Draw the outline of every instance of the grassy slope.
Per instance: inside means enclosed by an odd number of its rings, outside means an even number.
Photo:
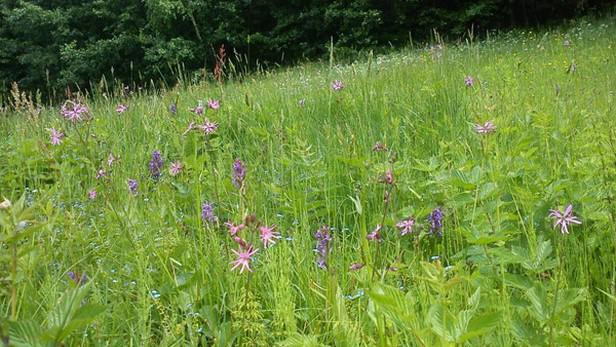
[[[60,118],[56,110],[44,111],[38,123],[13,117],[0,120],[0,195],[15,201],[25,189],[39,216],[54,215],[20,247],[34,246],[19,262],[19,317],[43,321],[46,313],[71,285],[67,271],[86,272],[91,278],[90,301],[101,303],[107,308],[85,335],[73,334],[71,345],[109,342],[113,345],[179,344],[234,340],[248,345],[278,341],[336,345],[443,345],[468,339],[473,345],[554,344],[592,344],[614,340],[615,302],[601,291],[615,295],[615,206],[607,199],[614,193],[616,56],[614,25],[579,23],[563,32],[517,33],[474,45],[446,46],[440,54],[426,50],[402,52],[349,66],[308,65],[238,83],[200,86],[171,91],[164,96],[143,96],[110,102],[101,97],[89,101],[95,120],[74,128]],[[223,226],[204,225],[200,218],[201,202],[212,201],[221,221],[239,221],[252,212],[264,223],[277,225],[283,237],[273,248],[259,251],[251,276],[230,271],[232,243]],[[202,134],[181,135],[190,121],[198,119],[188,109],[209,98],[221,99],[222,108],[205,114],[221,126],[206,146]],[[335,227],[328,271],[316,268],[313,233],[322,223]],[[566,236],[553,229],[547,215],[550,208],[563,208],[570,202],[583,223]],[[231,163],[240,157],[247,166],[246,190],[243,199],[231,183]],[[444,238],[427,235],[426,217],[436,206],[444,207]],[[148,178],[148,161],[153,150],[162,151],[166,172],[158,183]],[[393,224],[411,214],[422,225],[421,236],[399,236]],[[391,167],[397,184],[385,218],[381,174]],[[491,120],[499,127],[494,135],[480,136],[473,132],[472,124]],[[103,181],[94,178],[110,152],[120,157]],[[50,146],[46,128],[53,126],[68,134],[61,146]],[[364,236],[384,219],[383,243],[368,242]],[[169,163],[176,159],[184,163],[185,171],[175,178],[166,173]],[[140,183],[138,196],[127,193],[126,180],[135,177]],[[0,296],[0,307],[10,315],[9,290]],[[371,149],[378,140],[388,145],[389,153],[374,153]],[[346,84],[344,90],[334,93],[328,85],[337,78]],[[114,110],[118,101],[128,104],[129,111],[119,116]],[[356,273],[346,270],[353,261],[368,264]],[[177,97],[179,113],[172,117],[166,109]],[[472,89],[463,85],[466,74],[476,79]],[[89,202],[86,192],[95,187],[99,197]],[[566,73],[573,60],[578,70]],[[85,145],[78,137],[91,133]],[[467,329],[464,319],[475,316]]]

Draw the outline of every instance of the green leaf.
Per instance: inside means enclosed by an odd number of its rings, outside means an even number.
[[[11,346],[20,347],[33,347],[44,346],[41,340],[42,329],[37,323],[31,320],[22,320],[15,322],[9,322],[9,337]]]

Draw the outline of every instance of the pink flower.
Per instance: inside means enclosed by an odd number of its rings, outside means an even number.
[[[400,231],[400,235],[403,236],[405,235],[413,232],[413,228],[415,224],[415,220],[413,218],[409,217],[409,218],[403,220],[396,224],[396,226]]]
[[[215,132],[218,128],[218,124],[214,122],[209,122],[211,121],[206,120],[203,125],[198,126],[198,128],[202,130],[205,134],[211,134]]]
[[[560,225],[561,233],[564,234],[569,234],[568,226],[571,224],[576,224],[580,225],[582,223],[577,217],[573,215],[573,208],[572,204],[569,204],[564,212],[557,210],[550,210],[549,216],[554,219],[554,228]]]
[[[271,227],[263,226],[259,227],[260,237],[263,243],[265,249],[272,245],[275,244],[275,240],[281,238],[280,234],[277,232],[273,232],[277,225],[272,225]]]
[[[110,168],[111,167],[117,158],[118,157],[116,157],[111,153],[110,153],[107,159],[107,164]]]
[[[377,241],[381,240],[381,237],[380,232],[382,228],[382,224],[378,224],[372,232],[367,235],[367,240],[372,241]]]
[[[252,246],[246,248],[240,247],[237,252],[236,250],[231,250],[237,255],[237,259],[231,262],[233,266],[230,270],[234,270],[240,267],[240,273],[243,273],[245,269],[252,273],[252,269],[250,267],[250,262],[252,261],[252,257],[259,249],[252,250]]]
[[[96,179],[100,179],[106,177],[107,175],[106,171],[102,169],[99,169],[96,174]]]
[[[342,81],[336,80],[332,82],[331,87],[334,91],[339,91],[343,89],[345,87]]]
[[[244,229],[245,228],[245,224],[235,225],[231,222],[227,222],[223,225],[227,226],[229,232],[232,237],[236,236],[238,232]]]
[[[373,151],[378,152],[385,151],[387,150],[387,146],[384,144],[380,142],[376,142],[372,148]]]
[[[50,131],[50,140],[52,145],[60,145],[62,140],[64,137],[64,133],[55,129],[56,128],[51,128],[46,130]]]
[[[86,120],[89,116],[89,109],[85,105],[68,100],[61,106],[61,116],[75,123],[79,121]]]
[[[390,185],[394,183],[394,179],[393,174],[391,170],[387,170],[383,176],[379,181],[382,183],[384,183]]]
[[[483,125],[479,124],[475,124],[474,129],[478,134],[488,134],[493,132],[496,130],[496,126],[490,121],[486,121]]]
[[[465,85],[468,87],[472,87],[474,83],[473,77],[469,75],[467,75],[464,79]]]
[[[216,110],[220,108],[220,102],[217,100],[209,99],[207,102],[208,107],[211,109]]]
[[[192,108],[192,113],[193,112],[198,115],[202,115],[204,113],[204,109],[203,105],[201,101],[199,101],[198,104],[198,106],[193,109]]]
[[[88,197],[91,201],[92,200],[96,199],[97,195],[97,191],[95,189],[91,189],[93,190],[88,191]]]
[[[177,161],[171,163],[169,170],[170,175],[172,176],[176,176],[181,173],[181,172],[183,169],[183,165],[181,162]]]
[[[182,135],[186,135],[189,132],[195,128],[195,122],[193,122],[191,121],[188,126],[186,130],[184,131]]]
[[[126,112],[128,108],[129,107],[123,104],[119,104],[116,108],[116,112],[120,114],[125,112],[125,110]]]
[[[352,271],[356,271],[364,267],[364,264],[360,263],[354,263],[350,265],[349,270]]]

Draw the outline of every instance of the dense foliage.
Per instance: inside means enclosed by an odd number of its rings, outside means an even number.
[[[509,33],[488,40],[404,50],[347,64],[314,63],[259,73],[239,83],[200,83],[153,93],[138,91],[114,98],[93,89],[95,97],[75,98],[58,107],[34,108],[26,96],[16,110],[0,111],[0,340],[12,346],[448,346],[616,346],[616,214],[615,21],[608,17],[602,22],[581,21],[563,29]]]
[[[203,78],[203,71],[210,71],[215,62],[214,54],[222,44],[226,45],[231,57],[242,60],[244,67],[292,62],[305,58],[317,57],[325,53],[331,37],[337,47],[354,49],[409,42],[410,36],[417,40],[426,40],[434,29],[457,38],[473,25],[476,32],[485,32],[486,29],[535,24],[585,13],[610,2],[606,0],[552,0],[546,1],[480,0],[389,0],[292,0],[100,0],[88,1],[66,0],[6,0],[0,3],[0,94],[7,91],[14,80],[25,90],[39,89],[45,94],[64,90],[66,86],[86,88],[103,77],[110,82],[118,80],[128,84],[142,85],[151,80],[172,82],[184,72],[198,71],[192,78]]]

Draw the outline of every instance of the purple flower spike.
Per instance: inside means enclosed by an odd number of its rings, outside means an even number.
[[[240,159],[236,159],[233,164],[232,168],[233,170],[233,174],[232,181],[234,185],[237,189],[241,189],[242,188],[245,176],[245,168],[242,161]]]
[[[171,103],[168,108],[169,112],[174,115],[178,114],[177,113],[177,105],[175,103]]]
[[[78,285],[81,286],[85,285],[87,283],[88,279],[87,275],[85,273],[81,274],[71,271],[67,273],[68,277]]]
[[[314,236],[317,241],[317,245],[315,251],[317,254],[317,258],[316,263],[319,268],[323,269],[327,269],[327,261],[328,255],[330,251],[330,246],[329,244],[332,238],[329,232],[329,227],[326,225],[324,225],[315,232]]]
[[[163,168],[164,163],[160,153],[158,150],[157,150],[152,153],[151,159],[149,163],[149,168],[152,178],[156,180],[160,178],[162,168]]]
[[[128,179],[128,181],[127,183],[129,191],[133,194],[137,194],[138,190],[138,184],[137,180],[133,179]]]
[[[428,218],[429,226],[430,228],[429,233],[431,234],[435,234],[442,237],[442,229],[443,225],[442,223],[443,219],[443,215],[442,211],[440,207],[436,207],[431,213]]]
[[[569,228],[568,230],[569,225],[574,224],[580,225],[582,223],[577,217],[573,215],[573,207],[570,203],[566,208],[564,212],[557,210],[550,210],[549,216],[554,219],[554,228],[560,226],[561,234],[569,234]]]
[[[212,203],[208,202],[204,202],[202,205],[202,214],[201,212],[203,222],[206,223],[215,223],[218,221],[218,217],[214,214],[213,205]]]

